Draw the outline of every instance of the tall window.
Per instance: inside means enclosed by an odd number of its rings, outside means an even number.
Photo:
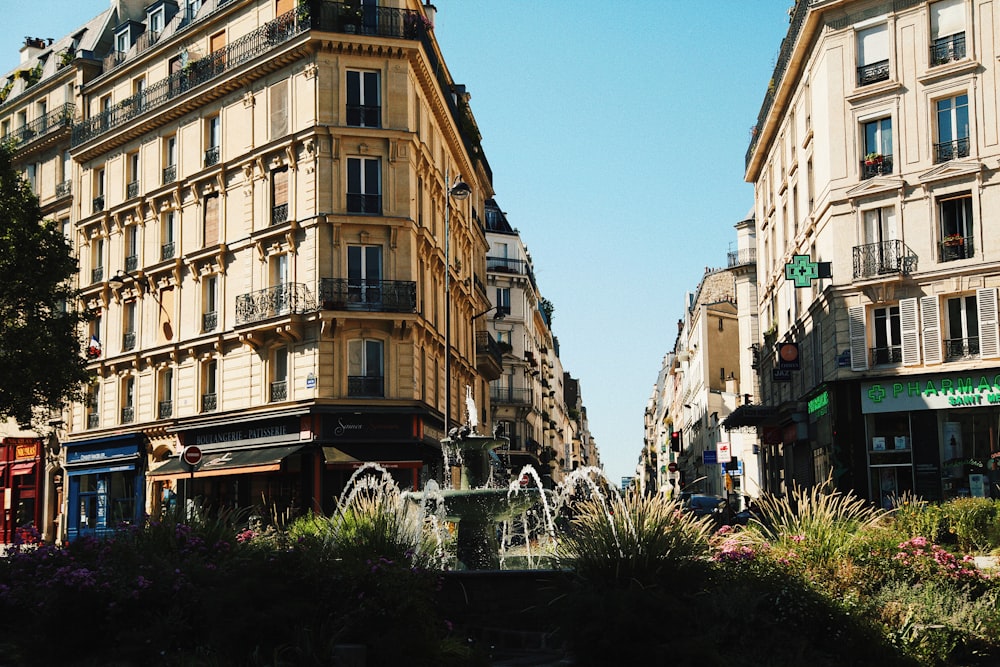
[[[861,167],[862,171],[862,179],[866,179],[876,175],[892,173],[893,160],[892,131],[891,117],[864,123],[864,154]]]
[[[940,262],[948,261],[972,257],[975,251],[974,244],[974,233],[972,198],[970,194],[958,196],[939,200],[938,204],[941,241],[940,242]]]
[[[970,135],[968,101],[968,94],[963,94],[953,97],[936,101],[936,112],[938,141],[935,145],[935,162],[938,163],[961,157],[967,157],[970,153]]]
[[[163,30],[165,23],[165,9],[163,5],[159,4],[156,9],[150,11],[147,15],[147,29],[154,36],[159,34]]]
[[[139,176],[140,170],[139,151],[134,151],[127,156],[127,174],[126,197],[129,199],[137,197],[139,192]]]
[[[92,241],[91,246],[91,254],[92,282],[99,282],[104,280],[104,266],[103,262],[104,254],[104,242],[103,238],[97,238]]]
[[[217,310],[218,290],[218,275],[210,275],[203,278],[203,299],[202,332],[209,332],[215,330],[218,325],[218,314]]]
[[[89,389],[87,397],[87,428],[97,428],[100,424],[100,384],[95,383]]]
[[[126,27],[120,31],[115,35],[115,51],[122,56],[129,50],[131,44],[130,41],[130,28]]]
[[[872,351],[872,359],[874,364],[900,363],[902,359],[902,343],[900,317],[900,309],[898,305],[876,308],[873,312],[874,338],[874,347]]]
[[[103,166],[93,171],[93,182],[92,186],[93,190],[92,213],[97,213],[104,210],[105,206],[105,170]]]
[[[219,162],[220,156],[220,141],[221,133],[220,116],[216,114],[205,120],[205,141],[206,149],[204,159],[205,167],[213,166]]]
[[[280,137],[288,133],[288,85],[287,81],[281,81],[271,86],[269,90],[270,106],[270,135],[272,139]]]
[[[204,248],[219,244],[220,218],[220,198],[218,193],[213,193],[204,197]]]
[[[286,167],[272,172],[272,206],[271,225],[282,224],[288,220],[288,169]]]
[[[380,127],[381,119],[379,73],[374,71],[348,71],[346,75],[347,93],[347,102],[346,113],[347,125],[361,127]]]
[[[174,182],[177,178],[177,139],[175,135],[172,135],[163,139],[163,175],[162,180],[163,184]]]
[[[138,256],[139,249],[138,228],[138,224],[133,224],[126,227],[125,238],[125,271],[132,272],[137,270],[139,261]]]
[[[938,65],[965,58],[966,52],[965,11],[965,0],[944,0],[930,4],[931,32],[931,40],[929,61],[931,66]]]
[[[121,413],[121,423],[131,423],[135,420],[134,409],[135,378],[130,375],[124,378],[122,382]]]
[[[135,300],[130,300],[124,304],[123,313],[123,330],[122,351],[128,351],[133,350],[136,345],[136,320],[137,306]]]
[[[884,24],[872,27],[857,32],[857,86],[863,86],[889,79],[889,35],[887,25]]]
[[[894,206],[866,210],[863,214],[864,227],[863,232],[864,236],[862,245],[855,249],[855,277],[869,276],[898,271],[901,258],[901,249],[898,242]]]
[[[292,288],[290,284],[290,275],[289,258],[287,254],[279,254],[271,257],[270,264],[270,273],[272,301],[275,314],[284,314],[289,312],[292,298]]]
[[[174,258],[176,250],[175,245],[175,233],[176,223],[175,219],[176,215],[174,210],[168,210],[161,215],[161,245],[160,260],[166,260]]]
[[[347,161],[347,209],[349,213],[359,213],[375,215],[381,215],[382,211],[381,192],[381,170],[379,158],[370,158],[350,157]]]
[[[382,283],[382,246],[348,246],[348,304],[366,304],[370,306],[376,305],[382,301],[381,291]]]
[[[169,418],[173,415],[172,395],[173,395],[173,368],[165,368],[160,371],[158,375],[158,418],[162,419]]]
[[[288,400],[288,347],[278,347],[272,354],[271,365],[270,398],[271,402]]]
[[[497,288],[496,293],[496,315],[510,315],[511,311],[510,294],[510,288]]]
[[[947,299],[947,328],[945,343],[946,360],[951,360],[970,357],[979,355],[979,321],[976,295],[970,295],[961,297]]]
[[[217,384],[218,365],[216,359],[212,359],[202,363],[202,385],[201,408],[202,412],[206,412],[215,411],[218,407]]]
[[[379,340],[365,339],[348,340],[348,396],[377,397],[382,397],[384,393],[383,362],[383,342]]]

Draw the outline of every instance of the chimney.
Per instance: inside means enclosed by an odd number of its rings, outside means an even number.
[[[52,43],[52,39],[26,37],[23,47],[20,50],[20,64],[24,64],[35,57],[43,51],[46,47]]]

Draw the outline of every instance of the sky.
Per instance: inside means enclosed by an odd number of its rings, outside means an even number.
[[[753,204],[752,186],[744,182],[744,154],[788,24],[789,0],[436,0],[435,32],[453,79],[467,88],[493,175],[497,201],[531,253],[539,289],[554,305],[553,325],[565,371],[579,380],[591,430],[610,480],[633,475],[643,447],[643,416],[665,354],[673,347],[687,292],[694,292],[707,267],[725,267],[727,251],[735,249],[735,224],[746,217]],[[0,73],[14,68],[25,36],[61,38],[111,5],[109,0],[0,0],[8,8],[0,25]]]

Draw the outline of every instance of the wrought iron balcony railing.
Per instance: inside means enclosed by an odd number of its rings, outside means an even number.
[[[220,159],[220,146],[215,146],[205,150],[204,163],[204,167],[209,167],[218,163]]]
[[[98,428],[100,423],[100,418],[98,413],[89,413],[87,416],[87,429],[93,429]]]
[[[476,332],[475,338],[477,355],[484,355],[489,357],[495,361],[497,365],[502,368],[503,360],[503,353],[493,337],[488,331],[483,330]]]
[[[105,202],[105,197],[101,194],[100,196],[94,197],[92,201],[92,213],[96,213],[100,212],[104,210]]]
[[[934,144],[934,151],[935,163],[941,163],[957,158],[968,157],[970,153],[970,139],[966,137],[955,140]]]
[[[939,262],[945,262],[966,259],[974,257],[975,252],[974,243],[974,237],[970,236],[965,237],[953,236],[948,236],[939,242]]]
[[[382,198],[380,194],[347,193],[347,212],[352,213],[372,215],[382,215]]]
[[[970,337],[968,338],[952,338],[944,340],[945,348],[945,359],[949,361],[979,357],[980,351],[980,346],[979,337]]]
[[[169,165],[164,167],[162,171],[162,184],[166,185],[173,182],[177,180],[177,169],[176,165]]]
[[[288,203],[272,206],[271,225],[276,225],[284,223],[288,220]]]
[[[125,272],[133,272],[137,270],[138,266],[138,258],[136,254],[132,254],[125,257]]]
[[[72,192],[72,180],[66,180],[57,184],[55,191],[56,197],[62,197],[70,195]]]
[[[352,397],[384,397],[384,376],[348,376],[348,395]]]
[[[139,183],[137,179],[133,181],[128,183],[126,189],[126,198],[131,199],[137,197],[139,192]]]
[[[288,397],[288,392],[287,381],[283,380],[281,381],[274,381],[270,383],[270,402],[285,401]]]
[[[412,281],[376,280],[357,281],[344,279],[322,278],[319,287],[319,302],[325,310],[360,310],[374,312],[416,312],[417,303],[416,294],[416,283]]]
[[[209,412],[217,410],[217,393],[204,393],[201,398],[201,412]]]
[[[127,406],[122,408],[121,413],[121,424],[132,423],[134,420],[134,408],[131,406]]]
[[[529,388],[507,387],[491,387],[491,403],[499,404],[531,405],[532,401],[532,390]]]
[[[134,349],[136,345],[136,334],[133,332],[127,332],[123,334],[122,345],[122,351],[129,351]]]
[[[966,57],[966,37],[964,32],[941,38],[934,41],[930,48],[930,65],[935,66],[962,59]]]
[[[63,105],[57,109],[42,116],[0,137],[0,143],[11,143],[15,149],[20,148],[48,134],[63,128],[72,128],[75,105],[70,103]]]
[[[902,347],[899,345],[884,347],[876,347],[870,348],[870,358],[873,365],[898,364],[902,362]]]
[[[418,11],[365,5],[359,3],[346,3],[322,1],[313,3],[312,18],[312,28],[320,30],[352,34],[360,34],[409,39],[418,39],[425,36],[430,25]]]
[[[346,118],[348,126],[357,127],[369,127],[376,128],[381,127],[381,106],[353,105],[347,105],[346,110]]]
[[[732,268],[756,264],[756,248],[752,247],[727,252],[727,267]]]
[[[173,259],[175,255],[175,246],[174,242],[168,242],[161,245],[160,260],[166,260]]]
[[[238,296],[236,303],[236,325],[240,325],[257,322],[276,317],[292,314],[302,314],[316,310],[316,302],[307,286],[299,283],[286,283]]]
[[[527,262],[523,260],[513,259],[502,257],[487,256],[487,271],[517,274],[525,274],[527,271]]]
[[[91,282],[95,283],[103,281],[104,272],[102,266],[92,268],[92,277]]]
[[[123,100],[118,104],[75,125],[73,130],[72,145],[77,146],[129,122],[142,113],[163,106],[175,98],[265,53],[311,27],[309,13],[304,4],[302,9],[292,10],[239,38],[225,47],[185,66],[182,70],[146,87],[141,91]]]
[[[893,174],[893,160],[892,156],[885,155],[872,160],[862,160],[860,164],[861,176],[861,180],[866,180],[876,176]]]
[[[889,79],[889,62],[888,59],[862,66],[857,68],[857,84],[859,87],[868,85]]]
[[[209,312],[203,313],[203,318],[202,331],[207,332],[214,331],[218,325],[218,315],[217,311],[211,311]]]
[[[158,401],[158,415],[160,419],[170,418],[172,415],[172,401],[170,400]]]
[[[917,257],[902,241],[895,239],[891,240],[855,246],[853,252],[854,279],[874,277],[881,275],[894,274],[900,274],[907,275],[916,269]]]

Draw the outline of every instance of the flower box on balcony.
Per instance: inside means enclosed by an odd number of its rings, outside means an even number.
[[[865,165],[869,166],[881,164],[883,161],[883,156],[878,153],[870,153],[865,156]]]
[[[960,246],[964,244],[964,237],[957,235],[949,235],[942,238],[942,243],[944,246],[951,247]]]

